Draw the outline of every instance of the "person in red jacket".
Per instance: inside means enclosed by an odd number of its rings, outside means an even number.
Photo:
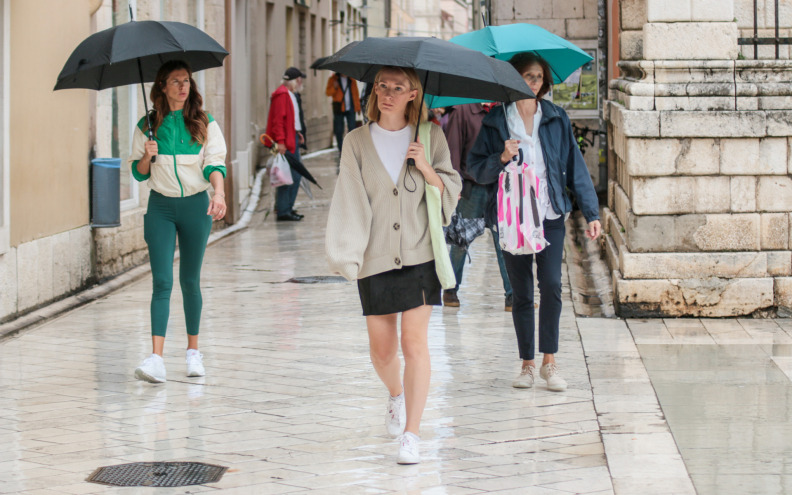
[[[279,153],[290,153],[300,159],[299,145],[304,142],[304,133],[299,117],[300,113],[299,100],[296,95],[302,88],[303,79],[307,76],[295,67],[290,67],[285,72],[282,79],[282,84],[272,93],[270,105],[266,133],[276,142]],[[295,212],[293,208],[299,188],[301,176],[292,170],[293,185],[281,186],[276,189],[276,199],[275,206],[278,221],[300,221],[304,216]]]

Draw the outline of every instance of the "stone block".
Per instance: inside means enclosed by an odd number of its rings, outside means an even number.
[[[785,137],[792,136],[792,110],[769,110],[765,112],[766,114],[766,134],[769,136],[781,136]]]
[[[792,211],[792,179],[788,176],[771,176],[769,177],[758,177],[757,196],[757,210],[764,212],[787,212]]]
[[[686,22],[691,20],[691,9],[690,0],[646,0],[647,20],[649,23],[660,22]]]
[[[625,225],[629,232],[626,232],[627,246],[631,252],[660,252],[670,250],[674,250],[674,242],[675,232],[674,217],[669,215],[653,216],[640,216],[629,214],[629,220]]]
[[[4,319],[18,312],[17,311],[18,279],[17,270],[17,249],[12,248],[0,256],[0,320]]]
[[[789,248],[789,224],[788,213],[765,213],[761,215],[761,249],[766,250],[780,250]]]
[[[660,112],[656,112],[636,111],[626,110],[623,106],[611,101],[608,104],[610,108],[610,115],[611,121],[615,127],[619,128],[624,135],[630,137],[660,137]]]
[[[691,139],[687,138],[681,140],[681,149],[675,160],[676,173],[683,175],[716,175],[719,171],[719,146],[715,139]]]
[[[72,291],[85,284],[94,274],[94,244],[92,240],[91,231],[90,227],[86,226],[69,231],[69,240],[70,248],[73,252],[78,254],[70,266],[70,278]]]
[[[617,313],[622,317],[679,317],[684,316],[707,317],[723,317],[748,315],[757,310],[771,307],[774,302],[774,280],[768,276],[763,278],[741,278],[737,279],[707,278],[640,280],[617,279],[615,285]]]
[[[786,175],[788,170],[787,149],[787,143],[785,138],[766,138],[762,139],[720,139],[720,170],[722,174],[729,175]]]
[[[22,311],[34,307],[37,303],[39,299],[38,294],[38,282],[39,272],[38,267],[39,245],[36,241],[32,241],[21,244],[17,247],[17,310]]]
[[[734,109],[734,97],[700,97],[678,96],[676,97],[659,97],[655,98],[655,108],[659,111],[722,111]]]
[[[630,175],[635,176],[658,176],[673,175],[676,171],[675,162],[680,153],[682,146],[680,140],[672,139],[642,139],[635,138],[626,140],[626,155],[625,159]]]
[[[514,0],[500,0],[491,5],[494,9],[492,14],[495,21],[495,25],[504,24],[508,21],[515,19],[515,4]],[[530,2],[531,4],[536,3],[545,3],[543,2]],[[518,2],[522,4],[527,2]]]
[[[38,279],[37,298],[36,305],[42,304],[53,299],[53,259],[52,238],[48,236],[32,241],[39,244],[38,251],[37,267],[38,273]]]
[[[646,22],[648,22],[646,0],[622,0],[619,5],[621,9],[621,26],[623,30],[641,30]]]
[[[620,269],[625,278],[636,279],[683,278],[703,278],[714,277],[737,278],[764,277],[767,272],[767,258],[766,253],[742,253],[632,253],[621,249],[620,254]]]
[[[752,212],[756,210],[757,181],[755,177],[743,176],[745,177],[730,177],[730,199],[732,212]]]
[[[537,2],[515,1],[511,0],[504,3],[507,10],[513,10],[513,19],[547,19],[553,17],[552,12],[553,7],[552,3],[547,1]]]
[[[618,253],[618,249],[612,237],[609,234],[605,239],[605,250],[606,260],[611,271],[619,269],[618,262],[619,258]]]
[[[777,277],[773,279],[774,283],[774,305],[780,308],[782,308],[788,311],[792,311],[792,277]]]
[[[729,1],[725,2],[722,0],[691,0],[691,20],[695,21],[724,22],[732,22],[734,18],[734,1]]]
[[[577,19],[566,19],[566,31],[568,39],[596,39],[598,35],[598,21],[596,17],[595,18]]]
[[[792,108],[792,97],[788,96],[759,96],[757,99],[757,108],[763,110],[783,110]]]
[[[621,60],[641,60],[644,58],[643,53],[644,36],[642,31],[623,31],[620,35],[619,39],[620,47],[620,54]]]
[[[598,0],[583,0],[583,16],[588,19],[593,19],[597,20],[599,16],[598,5]]]
[[[792,275],[792,253],[789,251],[773,251],[767,253],[768,259],[768,275],[775,276],[788,276]]]
[[[552,17],[560,19],[583,18],[584,13],[583,10],[583,0],[552,0]]]
[[[630,110],[651,111],[655,110],[655,98],[651,96],[635,96],[622,94],[623,96],[622,100],[626,109]]]
[[[633,212],[638,215],[649,215],[728,212],[730,208],[730,183],[728,177],[707,177],[662,177],[652,178],[634,177],[632,183],[632,190],[629,194]]]
[[[628,212],[630,211],[630,200],[623,188],[619,184],[615,184],[614,191],[614,211],[621,224],[626,225],[629,218]]]
[[[53,264],[52,270],[53,274],[53,294],[55,298],[71,292],[70,283],[70,258],[78,256],[78,253],[69,252],[69,231],[52,236],[52,242]]]
[[[697,247],[702,251],[760,251],[760,214],[732,214],[710,215],[705,216],[706,223],[695,231],[694,238]]]
[[[644,41],[643,46],[644,58],[652,60],[725,60],[735,59],[739,50],[737,45],[738,31],[736,24],[731,22],[717,23],[686,22],[670,23],[658,23],[650,20],[643,28]]]
[[[788,138],[787,141],[787,154],[788,164],[787,171],[788,169],[788,174],[792,175],[792,138]]]
[[[766,112],[727,112],[665,111],[659,112],[659,122],[660,136],[665,137],[764,137],[767,131]]]

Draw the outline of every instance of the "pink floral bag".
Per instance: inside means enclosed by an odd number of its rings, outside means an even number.
[[[499,241],[501,249],[512,254],[534,254],[543,250],[549,243],[545,238],[539,206],[539,192],[542,187],[546,187],[537,176],[533,165],[528,165],[524,161],[522,148],[517,160],[510,162],[500,174],[497,200]]]

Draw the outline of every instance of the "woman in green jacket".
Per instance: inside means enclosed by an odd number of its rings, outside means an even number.
[[[197,89],[188,65],[180,60],[164,63],[158,72],[151,90],[152,111],[151,122],[155,140],[147,140],[148,125],[145,117],[141,119],[135,131],[130,159],[133,176],[139,181],[148,181],[151,191],[144,221],[144,236],[148,246],[153,280],[153,291],[150,310],[153,352],[135,371],[136,378],[154,383],[166,382],[166,371],[162,357],[173,282],[173,260],[177,236],[180,250],[180,280],[188,339],[187,352],[187,376],[203,376],[205,372],[198,346],[198,337],[202,304],[200,285],[200,270],[213,219],[222,219],[226,212],[224,188],[226,145],[218,124],[210,115],[202,110],[203,100]],[[207,191],[211,184],[213,191],[211,200]]]

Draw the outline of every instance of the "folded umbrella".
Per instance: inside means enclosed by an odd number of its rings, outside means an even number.
[[[314,184],[321,189],[323,189],[297,156],[286,150],[285,156],[292,170],[298,173],[303,177]]]

